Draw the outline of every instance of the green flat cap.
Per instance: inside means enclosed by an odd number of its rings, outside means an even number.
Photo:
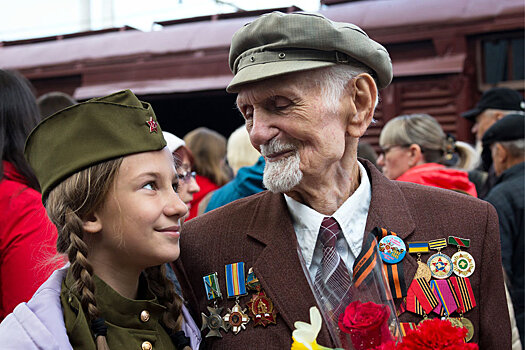
[[[42,201],[45,202],[50,191],[69,176],[83,169],[104,161],[136,153],[159,150],[167,146],[157,121],[154,112],[149,104],[138,100],[136,96],[129,90],[124,90],[105,97],[93,99],[64,109],[52,115],[40,122],[30,134],[26,142],[24,154],[36,174],[42,190]]]
[[[257,81],[289,73],[331,66],[337,64],[348,64],[357,61],[371,69],[379,88],[383,88],[389,85],[393,76],[391,59],[386,49],[382,46],[368,37],[364,31],[355,25],[341,22],[334,22],[319,14],[311,13],[296,13],[286,14],[279,12],[273,12],[261,16],[236,32],[233,36],[229,56],[229,64],[234,77],[226,89],[229,92],[238,92],[240,85]]]

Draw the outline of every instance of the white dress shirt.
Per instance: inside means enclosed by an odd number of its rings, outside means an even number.
[[[352,267],[356,258],[361,251],[362,244],[371,198],[371,187],[369,179],[365,169],[361,163],[357,162],[360,170],[360,185],[356,190],[336,211],[332,216],[335,218],[341,227],[343,233],[343,237],[338,238],[336,245],[337,250],[352,276]],[[310,276],[312,282],[315,280],[315,276],[320,265],[323,254],[321,244],[318,238],[321,223],[326,216],[284,194],[289,211],[291,214],[294,228],[297,238],[300,252]]]

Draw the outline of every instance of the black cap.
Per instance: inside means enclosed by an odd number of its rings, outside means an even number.
[[[496,142],[517,140],[525,138],[525,115],[518,114],[509,114],[496,122],[487,130],[483,136],[482,141],[483,145],[490,145]]]
[[[482,97],[474,108],[461,114],[462,117],[474,122],[477,116],[487,109],[496,109],[508,111],[525,111],[525,103],[522,95],[517,91],[507,88],[493,88],[483,93]]]
[[[525,138],[525,115],[519,114],[509,114],[496,122],[487,130],[483,136],[482,141],[483,145],[482,158],[484,168],[488,169],[492,163],[492,160],[490,147],[493,143],[498,142],[511,141],[523,139]]]

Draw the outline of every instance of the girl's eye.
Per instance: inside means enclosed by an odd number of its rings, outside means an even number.
[[[179,185],[179,183],[177,182],[175,183],[173,183],[172,186],[173,190],[177,193],[178,193]]]
[[[155,189],[155,185],[154,182],[150,182],[146,184],[142,187],[142,188],[150,190],[154,190]]]

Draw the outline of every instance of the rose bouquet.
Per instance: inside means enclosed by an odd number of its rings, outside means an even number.
[[[334,291],[329,284],[321,287],[310,284],[323,318],[331,335],[337,346],[346,350],[359,350],[372,349],[388,342],[400,340],[399,322],[398,322],[390,289],[383,270],[383,263],[380,257],[379,250],[374,237],[365,239],[363,250],[356,260],[353,269],[352,283],[345,295],[338,295],[340,301],[339,305],[333,302]],[[309,277],[308,269],[303,265],[305,273]],[[318,349],[314,347],[304,349]]]
[[[386,332],[378,330],[378,327],[363,327],[367,330],[360,329],[357,334],[357,338],[352,338],[353,344],[363,345],[362,349],[381,350],[479,350],[478,344],[465,343],[466,329],[453,326],[449,320],[433,319],[424,322],[415,330],[409,331],[402,341],[392,339],[388,341],[380,340],[376,337],[386,335]],[[316,339],[322,324],[322,318],[317,307],[310,307],[310,314],[311,323],[301,322],[295,322],[296,330],[292,332],[293,342],[291,350],[332,350],[317,343]],[[380,305],[370,305],[365,308],[369,310],[363,313],[370,316],[377,313],[382,314]],[[382,322],[373,322],[367,317],[366,323],[371,324],[379,324]],[[376,346],[370,341],[381,342],[380,346]],[[353,326],[349,328],[350,332],[357,327]],[[349,349],[345,345],[344,349]],[[341,350],[338,348],[333,350]]]

